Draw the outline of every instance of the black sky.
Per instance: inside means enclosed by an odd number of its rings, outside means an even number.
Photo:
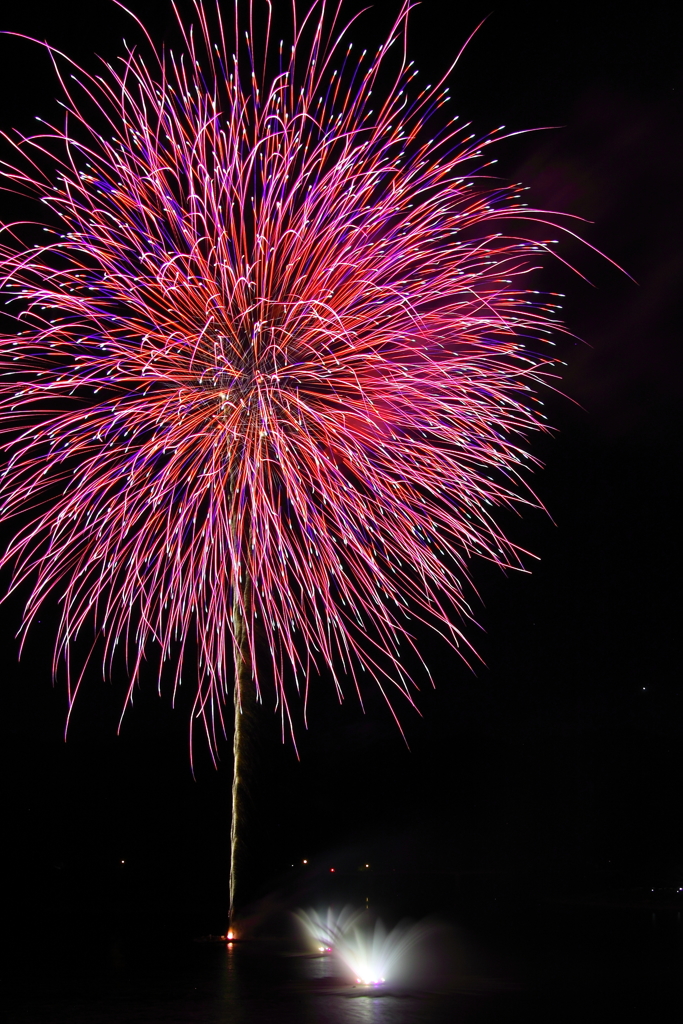
[[[678,514],[681,248],[681,33],[672,4],[655,3],[629,11],[616,5],[441,3],[425,0],[413,15],[411,54],[424,75],[437,76],[483,17],[489,15],[450,78],[454,107],[482,133],[503,124],[514,130],[555,127],[501,144],[499,173],[530,185],[532,202],[587,217],[583,237],[627,270],[637,284],[586,248],[570,242],[561,250],[593,283],[551,266],[541,281],[566,294],[565,321],[581,341],[566,343],[565,396],[545,396],[555,436],[535,444],[547,467],[535,477],[536,491],[548,510],[510,523],[514,539],[540,557],[530,575],[503,576],[483,564],[474,567],[481,633],[470,632],[486,664],[473,675],[433,638],[420,637],[437,685],[433,692],[423,680],[421,718],[406,708],[403,719],[410,751],[373,693],[364,715],[351,695],[341,709],[321,683],[312,700],[310,732],[301,734],[298,761],[266,708],[252,814],[254,893],[305,856],[325,866],[371,857],[378,866],[585,877],[613,871],[635,880],[683,878],[681,685],[678,663]],[[201,751],[193,780],[187,751],[187,708],[171,709],[168,694],[158,697],[151,679],[115,736],[124,679],[105,684],[93,671],[75,712],[67,744],[63,740],[65,693],[50,678],[51,622],[34,629],[21,664],[16,661],[20,602],[11,599],[2,610],[2,717],[8,868],[21,911],[63,906],[64,892],[79,907],[112,909],[112,892],[134,894],[138,908],[196,909],[201,923],[220,925],[226,892],[230,759],[228,745],[217,773]],[[0,28],[46,39],[90,68],[94,53],[115,57],[121,37],[137,37],[128,17],[104,0],[45,5],[27,0],[0,14]],[[49,63],[36,46],[7,36],[0,39],[0,124],[30,129],[32,115],[51,116],[58,91]],[[156,39],[171,34],[172,18],[167,0],[129,0]],[[359,22],[353,38],[378,38],[396,6],[385,1]],[[135,882],[111,881],[122,860]],[[12,199],[0,196],[3,217],[11,217]]]

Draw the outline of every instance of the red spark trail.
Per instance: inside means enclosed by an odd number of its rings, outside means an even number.
[[[128,51],[120,62],[91,75],[51,51],[63,91],[64,116],[28,137],[8,136],[16,155],[0,167],[6,186],[42,201],[48,236],[37,246],[28,226],[5,224],[0,235],[0,279],[17,321],[16,332],[0,337],[0,398],[5,464],[0,481],[0,516],[24,516],[1,561],[14,570],[10,590],[30,580],[23,635],[49,596],[61,602],[54,663],[66,662],[71,707],[84,674],[73,666],[72,647],[79,633],[95,631],[109,672],[118,647],[127,660],[131,697],[146,656],[173,662],[176,687],[185,667],[197,680],[195,708],[214,750],[232,694],[233,649],[243,651],[257,692],[271,677],[284,729],[292,729],[291,703],[296,688],[306,697],[314,671],[326,665],[340,694],[347,678],[360,694],[372,679],[393,709],[397,696],[413,701],[414,688],[401,663],[413,619],[427,621],[466,655],[468,564],[475,553],[502,566],[520,566],[520,552],[497,524],[495,511],[536,502],[525,481],[527,435],[546,428],[532,391],[554,364],[541,346],[557,325],[552,306],[528,290],[527,281],[549,244],[519,237],[520,223],[546,216],[523,205],[517,188],[490,185],[486,150],[496,135],[478,140],[444,114],[450,96],[444,84],[420,87],[405,52],[406,2],[381,50],[355,58],[338,10],[318,1],[294,26],[294,46],[281,48],[279,73],[265,58],[278,52],[278,40],[255,42],[249,19],[235,28],[241,43],[197,2],[195,35],[182,23],[184,53]],[[393,86],[380,85],[394,66]]]

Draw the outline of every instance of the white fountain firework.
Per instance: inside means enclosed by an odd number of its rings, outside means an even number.
[[[298,910],[295,915],[304,928],[307,935],[313,942],[317,951],[321,953],[332,952],[343,939],[343,937],[354,925],[363,912],[348,906],[339,911],[330,906],[324,914],[310,907],[308,911]]]
[[[324,914],[312,909],[297,912],[297,917],[320,952],[331,952],[358,985],[377,986],[388,982],[400,984],[414,974],[413,951],[433,931],[433,924],[404,921],[389,931],[380,919],[373,920],[367,911],[345,907],[341,912],[329,907]]]

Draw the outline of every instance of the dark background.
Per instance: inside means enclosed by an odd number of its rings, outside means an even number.
[[[555,435],[534,444],[546,467],[534,480],[546,509],[508,524],[514,539],[540,557],[528,575],[503,576],[482,563],[472,569],[481,596],[470,635],[486,663],[473,674],[431,636],[419,637],[437,687],[420,678],[422,718],[407,708],[401,715],[409,750],[379,699],[370,692],[364,715],[352,694],[340,709],[325,681],[314,687],[309,731],[299,730],[299,760],[266,703],[254,772],[250,830],[250,896],[295,903],[334,865],[341,879],[369,861],[377,894],[389,890],[406,911],[438,910],[454,890],[490,886],[583,898],[592,893],[683,883],[681,684],[679,680],[677,478],[679,462],[681,219],[681,32],[672,3],[640,6],[510,3],[447,4],[426,0],[413,12],[410,51],[424,75],[437,76],[483,17],[490,14],[449,79],[455,107],[481,134],[503,123],[513,130],[553,126],[553,130],[519,136],[498,147],[500,174],[531,186],[531,202],[586,217],[583,237],[627,270],[635,282],[584,247],[566,241],[561,251],[593,284],[555,265],[538,281],[567,294],[564,317],[579,341],[566,343],[564,394],[544,396]],[[1,607],[1,685],[6,901],[18,925],[54,929],[85,919],[136,929],[178,923],[187,930],[216,931],[226,924],[231,756],[226,742],[217,772],[199,744],[194,779],[188,758],[188,706],[173,709],[150,677],[115,735],[126,679],[106,683],[91,670],[64,743],[65,687],[51,684],[50,656],[53,625],[48,615],[31,634],[21,662],[16,659],[21,602],[12,598]],[[0,14],[0,27],[49,41],[92,69],[96,52],[112,59],[138,32],[124,13],[103,0],[44,4],[25,0]],[[47,57],[27,41],[0,37],[0,122],[30,130],[33,115],[53,116],[58,88]],[[170,3],[129,0],[156,39],[173,38]],[[396,6],[378,4],[354,29],[353,40],[379,39]],[[2,215],[11,219],[13,199],[3,195]]]

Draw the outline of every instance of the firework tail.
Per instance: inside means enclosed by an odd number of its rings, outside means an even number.
[[[235,594],[233,605],[233,643],[235,674],[234,687],[233,772],[231,806],[229,909],[229,926],[233,929],[240,892],[239,882],[245,855],[244,823],[244,808],[248,787],[246,759],[248,755],[249,739],[253,725],[253,715],[256,701],[252,670],[252,654],[249,644],[249,635],[246,622],[251,606],[249,585],[247,581]]]

